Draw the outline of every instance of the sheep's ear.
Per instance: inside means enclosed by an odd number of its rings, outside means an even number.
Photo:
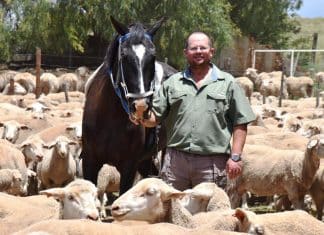
[[[72,140],[70,140],[68,144],[71,145],[77,145],[78,143]]]
[[[311,149],[315,146],[317,145],[318,141],[318,139],[313,139],[312,141],[311,139],[307,145],[307,148],[310,149]]]
[[[62,201],[64,198],[66,193],[64,189],[62,188],[52,188],[50,189],[44,190],[39,192],[40,195],[46,195],[48,197],[53,197],[58,200]]]
[[[33,109],[33,107],[29,106],[30,107],[26,107],[26,111],[29,111]]]
[[[25,141],[19,145],[19,148],[22,149],[27,146],[31,144],[30,143],[26,141]]]
[[[67,126],[69,127],[66,127],[67,132],[68,131],[71,131],[75,128],[71,126]]]
[[[240,208],[237,208],[235,211],[235,212],[233,216],[236,217],[243,225],[243,222],[247,220],[248,218],[246,212]]]
[[[57,142],[51,142],[47,144],[43,143],[42,146],[43,148],[50,149],[54,147],[56,143]]]
[[[23,124],[23,125],[20,126],[20,129],[25,130],[30,129],[28,126]]]
[[[161,197],[162,201],[167,201],[171,199],[175,199],[184,197],[184,196],[188,194],[186,192],[182,192],[175,189],[171,187],[169,187],[169,189],[165,191],[161,194]]]

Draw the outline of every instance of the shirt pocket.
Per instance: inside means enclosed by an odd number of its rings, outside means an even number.
[[[207,103],[208,107],[207,108],[207,112],[211,114],[224,114],[226,111],[228,107],[227,100],[225,96],[223,95],[211,93],[208,93],[207,96]]]
[[[180,106],[182,103],[183,105],[187,96],[187,93],[183,91],[172,90],[174,91],[170,91],[169,97],[170,97],[169,101],[171,106],[175,105]]]

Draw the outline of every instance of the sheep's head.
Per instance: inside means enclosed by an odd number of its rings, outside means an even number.
[[[94,184],[89,181],[81,179],[76,179],[78,180],[73,181],[63,188],[53,188],[45,190],[39,192],[39,194],[48,196],[49,197],[53,197],[61,202],[63,206],[63,212],[62,210],[63,219],[86,219],[99,220],[99,213],[97,209],[98,206],[97,189]]]
[[[77,142],[71,140],[65,136],[58,136],[55,141],[52,142],[48,144],[43,144],[43,147],[48,149],[55,148],[55,150],[59,157],[63,158],[67,158],[69,157],[70,149],[69,145],[77,145]]]
[[[180,191],[179,191],[168,185],[160,179],[152,178],[147,178],[140,181],[134,186],[129,190],[122,195],[112,204],[111,211],[112,216],[117,220],[139,220],[151,222],[156,222],[161,220],[165,216],[166,212],[164,203],[171,202],[169,200],[183,197],[186,194]]]

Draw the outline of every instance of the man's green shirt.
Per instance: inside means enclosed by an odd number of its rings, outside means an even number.
[[[244,93],[235,81],[232,75],[220,70],[214,65],[212,65],[212,70],[209,76],[204,81],[200,88],[198,89],[188,69],[173,75],[163,83],[160,89],[153,99],[153,111],[156,115],[157,120],[165,123],[167,132],[167,146],[183,151],[198,154],[207,155],[221,153],[229,154],[231,149],[230,142],[233,131],[233,127],[236,125],[249,123],[255,119],[255,116]]]

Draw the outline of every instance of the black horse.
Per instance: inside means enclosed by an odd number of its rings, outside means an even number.
[[[135,111],[139,109],[146,110],[151,107],[151,102],[155,87],[160,81],[156,75],[156,68],[158,65],[155,59],[155,47],[152,41],[152,38],[163,22],[164,18],[158,21],[151,28],[147,29],[140,23],[133,24],[128,27],[117,21],[111,16],[111,21],[115,29],[118,33],[109,46],[103,64],[96,70],[91,79],[91,83],[87,85],[86,92],[86,99],[83,117],[82,150],[81,154],[84,178],[96,183],[98,172],[104,163],[115,165],[121,174],[120,193],[124,192],[132,186],[136,171],[139,171],[143,177],[147,177],[152,167],[152,156],[156,150],[155,128],[145,128],[140,125],[135,125],[130,121],[134,116]],[[166,144],[160,141],[160,146]],[[146,111],[142,111],[144,116]]]

